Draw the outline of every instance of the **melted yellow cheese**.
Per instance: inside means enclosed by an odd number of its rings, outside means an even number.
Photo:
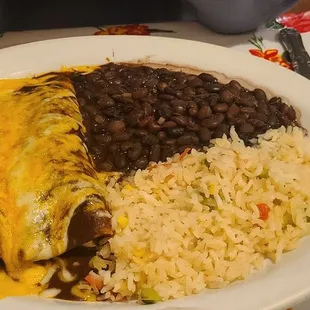
[[[34,266],[31,268],[26,269],[20,276],[20,279],[17,281],[15,281],[2,270],[0,270],[0,299],[7,297],[14,296],[38,295],[44,288],[44,286],[39,285],[40,281],[42,280],[46,273],[46,268],[39,266]]]
[[[101,218],[110,218],[102,199],[103,191],[86,149],[79,136],[85,132],[82,119],[71,83],[67,79],[51,74],[34,79],[4,80],[0,81],[0,256],[4,261],[10,273],[20,270],[25,263],[57,256],[65,252],[68,245],[68,227],[76,209],[86,201],[86,210],[91,214],[100,213]],[[98,227],[98,236],[111,231],[110,227]]]

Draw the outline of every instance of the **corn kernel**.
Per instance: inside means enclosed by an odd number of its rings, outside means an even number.
[[[215,184],[211,184],[209,187],[209,191],[211,195],[215,195],[217,192],[217,185]]]
[[[125,185],[123,189],[126,190],[130,190],[131,192],[134,188],[130,185],[129,184]]]
[[[136,257],[143,257],[145,254],[145,249],[143,248],[136,248],[133,253]]]
[[[120,228],[125,229],[128,225],[129,221],[128,217],[127,217],[123,215],[121,216],[119,216],[117,220],[117,224],[118,224]]]

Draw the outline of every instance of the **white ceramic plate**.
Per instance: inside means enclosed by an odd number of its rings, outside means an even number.
[[[167,63],[209,71],[215,71],[223,73],[228,77],[246,80],[252,84],[268,89],[274,94],[284,97],[290,103],[299,108],[302,114],[302,123],[309,131],[310,123],[309,81],[288,70],[269,62],[227,49],[203,43],[181,40],[153,37],[110,36],[112,37],[84,37],[45,41],[0,50],[0,78],[17,77],[54,70],[58,70],[62,66],[91,65],[102,64],[108,61],[138,61],[154,63]],[[165,310],[195,310],[282,310],[307,298],[310,294],[310,238],[306,238],[297,250],[284,255],[283,260],[279,264],[270,266],[259,272],[246,281],[234,284],[222,290],[210,290],[202,294],[164,303],[146,306],[148,309]],[[71,310],[123,309],[130,310],[142,307],[135,304],[75,303],[52,300],[48,300],[32,298],[9,298],[0,302],[0,309],[47,310]]]

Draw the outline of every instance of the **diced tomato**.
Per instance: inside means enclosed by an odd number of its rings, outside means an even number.
[[[259,210],[260,214],[260,219],[265,220],[267,220],[269,216],[270,208],[267,204],[261,203],[262,204],[258,204],[257,206]]]
[[[85,278],[85,279],[88,283],[89,285],[97,287],[98,290],[101,290],[103,287],[103,281],[101,279],[94,277],[90,275],[87,275]]]

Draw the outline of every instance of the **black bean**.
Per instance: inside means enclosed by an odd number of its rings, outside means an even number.
[[[161,154],[161,160],[164,161],[169,157],[172,157],[174,155],[175,151],[173,147],[168,146],[164,148],[163,147]]]
[[[151,78],[145,82],[145,86],[148,88],[152,88],[151,89],[155,87],[159,84],[159,82],[158,78],[154,77],[152,78]]]
[[[268,107],[266,103],[264,102],[259,102],[257,109],[257,112],[264,114],[266,114],[267,116],[268,112]]]
[[[219,104],[215,104],[212,108],[212,110],[216,113],[225,113],[229,108],[228,104],[226,103],[217,103]]]
[[[279,109],[282,114],[287,114],[288,111],[290,107],[284,103],[280,104],[279,105]]]
[[[161,127],[158,123],[152,122],[148,125],[148,129],[151,133],[155,133],[161,130]]]
[[[183,105],[174,105],[173,107],[173,111],[174,113],[182,115],[185,114],[186,111],[186,107]]]
[[[171,95],[175,96],[176,95],[176,91],[170,87],[169,86],[165,88],[164,91],[165,93]]]
[[[242,125],[241,123],[239,130],[241,133],[248,134],[252,133],[254,130],[255,129],[254,126],[248,123],[243,123]]]
[[[103,133],[104,131],[104,124],[99,124],[95,122],[94,123],[91,129],[91,133],[100,134],[98,133]]]
[[[176,82],[179,84],[185,84],[188,78],[188,75],[182,72],[177,72],[176,75]]]
[[[171,137],[178,137],[182,135],[183,135],[184,131],[184,128],[178,127],[174,128],[170,128],[167,130],[167,134]]]
[[[141,111],[134,111],[130,113],[129,112],[129,116],[128,114],[125,119],[126,123],[130,126],[136,126],[139,122],[140,120],[143,116],[143,112]]]
[[[83,97],[79,97],[78,99],[77,97],[79,105],[83,107],[84,106],[88,103],[86,101]]]
[[[131,141],[126,141],[120,144],[120,149],[124,152],[128,151],[133,145],[133,142]]]
[[[86,78],[88,82],[95,82],[100,79],[101,79],[101,74],[98,72],[95,71],[91,73],[86,75]]]
[[[213,134],[212,137],[215,138],[222,138],[224,134],[225,135],[228,136],[229,134],[229,125],[225,124],[220,124],[216,129]]]
[[[165,100],[170,101],[175,99],[176,98],[172,95],[166,94],[162,94],[158,95],[158,98],[161,100]]]
[[[144,129],[137,129],[134,131],[134,135],[138,137],[143,137],[147,135],[148,133],[148,131]]]
[[[104,80],[100,80],[102,79],[98,80],[95,82],[95,86],[101,89],[105,88],[108,84],[108,82]]]
[[[157,85],[158,90],[162,92],[164,92],[165,88],[168,86],[167,83],[161,82]]]
[[[101,145],[105,145],[110,143],[112,140],[112,136],[107,134],[100,134],[102,135],[97,135],[95,138],[97,142]]]
[[[149,116],[153,115],[154,111],[153,112],[153,108],[149,103],[145,103],[142,105],[142,109],[145,116]]]
[[[99,171],[104,171],[109,172],[113,170],[113,164],[111,162],[105,161],[103,162],[101,162],[98,167]]]
[[[185,88],[186,86],[186,84],[174,84],[171,86],[175,91],[179,91]],[[176,92],[176,96],[178,93],[179,92]]]
[[[114,106],[115,104],[115,102],[109,95],[105,94],[103,95],[102,95],[99,99],[97,103],[101,108],[109,108]]]
[[[204,87],[207,91],[211,92],[215,92],[216,93],[220,91],[222,86],[220,83],[212,83],[208,84],[205,84]]]
[[[249,114],[254,113],[255,113],[255,109],[250,107],[241,107],[240,109],[240,113],[246,114],[245,113]]]
[[[289,109],[287,112],[287,114],[286,114],[289,120],[292,121],[296,120],[296,112],[295,110],[291,105]]]
[[[212,93],[212,95],[211,93],[207,99],[208,102],[210,106],[213,106],[218,103],[220,98],[219,94]]]
[[[110,118],[119,118],[121,114],[121,111],[119,107],[111,107],[113,108],[108,108],[103,110],[102,113],[106,116]]]
[[[273,114],[277,114],[278,112],[277,106],[275,105],[268,105],[269,113]]]
[[[278,116],[280,121],[282,125],[286,127],[289,126],[290,122],[287,116],[282,114],[281,116],[281,114]]]
[[[168,121],[164,123],[163,122],[162,127],[164,129],[173,128],[177,127],[177,123],[173,121]]]
[[[212,111],[210,107],[208,106],[204,106],[198,111],[197,115],[197,118],[201,120],[207,118],[211,117],[212,115]]]
[[[267,97],[265,92],[261,89],[255,88],[257,89],[253,89],[255,90],[253,91],[256,98],[259,102],[264,101],[264,102],[267,101]]]
[[[181,72],[171,72],[166,69],[153,69],[146,66],[135,67],[124,65],[108,64],[88,75],[74,73],[72,78],[87,133],[84,141],[89,149],[97,169],[107,171],[145,168],[149,160],[154,161],[164,160],[177,152],[181,152],[186,148],[199,148],[208,144],[211,138],[222,137],[224,133],[229,137],[230,126],[235,126],[240,138],[244,140],[246,145],[250,145],[250,139],[264,132],[269,128],[292,125],[296,124],[296,113],[294,109],[282,102],[281,98],[273,96],[268,103],[265,91],[258,88],[250,91],[242,87],[239,82],[233,80],[223,86],[215,77],[207,73],[203,73],[198,76]],[[125,155],[126,166],[122,160],[117,166],[115,160],[117,156],[122,159]]]
[[[107,92],[109,95],[122,94],[124,91],[120,86],[116,85],[111,85],[107,88]]]
[[[160,116],[161,116],[166,119],[169,119],[170,118],[172,114],[172,110],[168,105],[164,104],[159,107],[159,112]]]
[[[191,149],[195,147],[191,144],[187,144],[189,145],[183,145],[179,146],[178,151],[178,152],[182,154],[186,149]]]
[[[97,114],[98,112],[98,111],[97,107],[96,107],[92,105],[87,105],[85,108],[85,109],[88,114],[88,115],[93,116]]]
[[[177,143],[180,145],[187,145],[192,143],[193,137],[191,135],[187,134],[186,134],[182,136],[177,139]]]
[[[196,108],[190,108],[188,112],[190,116],[196,116],[198,112],[198,107]]]
[[[160,159],[161,151],[161,147],[158,145],[154,145],[156,146],[153,146],[150,153],[150,158],[149,156],[150,161],[154,162],[158,162]]]
[[[165,132],[161,131],[157,134],[157,136],[160,141],[164,140],[167,136],[167,134]]]
[[[135,143],[129,151],[128,149],[127,156],[129,159],[134,161],[138,159],[140,156],[142,152],[142,145],[139,143]]]
[[[198,88],[196,89],[196,93],[197,95],[195,96],[205,95],[208,96],[208,92],[203,88]],[[201,98],[200,96],[199,98]]]
[[[147,96],[148,95],[148,91],[147,88],[141,88],[137,90],[132,93],[132,98],[135,99],[141,99]]]
[[[109,152],[114,153],[120,152],[119,151],[119,146],[116,142],[112,142],[108,147]]]
[[[196,95],[196,91],[192,88],[188,87],[186,87],[183,92],[183,95],[190,98]],[[189,99],[185,99],[183,100],[187,100]]]
[[[279,126],[279,122],[278,117],[274,114],[270,115],[268,118],[268,122],[272,129],[273,128],[277,128]]]
[[[259,120],[265,123],[268,121],[268,117],[265,114],[261,113],[252,113],[250,116],[250,118]]]
[[[201,128],[198,133],[199,138],[201,141],[205,143],[210,141],[212,135],[211,131],[207,128]]]
[[[217,80],[213,75],[206,73],[201,73],[199,76],[199,78],[205,82],[210,83],[208,82],[212,83],[216,83],[217,81]]]
[[[114,71],[108,71],[104,73],[104,78],[107,79],[113,79],[116,75],[117,73]]]
[[[118,121],[110,121],[112,122],[108,123],[107,128],[109,132],[114,133],[123,131],[126,127],[125,122],[121,120],[116,120]]]
[[[94,121],[99,125],[104,125],[106,121],[106,119],[102,116],[98,114],[96,116],[95,114]]]
[[[194,98],[194,102],[196,102],[199,108],[201,108],[205,106],[209,106],[209,105],[208,101]]]
[[[251,124],[256,127],[260,128],[265,126],[265,122],[262,121],[258,119],[250,119],[247,121],[250,125]]]
[[[113,134],[112,139],[117,142],[121,142],[129,140],[131,138],[131,134],[130,134],[126,132],[117,132]]]
[[[256,99],[253,97],[250,96],[246,98],[240,98],[235,102],[238,104],[242,106],[249,107],[255,107],[257,104]]]
[[[228,85],[232,87],[230,88],[234,88],[239,90],[239,92],[242,88],[241,84],[237,81],[235,80],[231,80]]]
[[[189,77],[188,75],[188,84],[189,86],[194,88],[201,87],[203,85],[203,81],[198,77],[194,75],[190,75]]]
[[[198,124],[194,122],[193,123],[189,123],[186,128],[191,131],[195,132],[199,131],[200,128],[199,124]]]
[[[140,119],[138,124],[140,128],[144,128],[148,126],[153,120],[153,117],[149,116],[148,116],[146,117],[145,117],[141,119]]]
[[[123,154],[115,154],[114,161],[115,166],[119,169],[121,169],[125,168],[127,164],[127,160],[125,155]]]
[[[209,97],[209,93],[206,92],[206,93],[194,96],[194,100],[197,102],[199,100],[204,100],[208,98]]]
[[[278,97],[272,97],[269,101],[268,103],[271,105],[273,105],[277,104],[282,103],[282,99]]]
[[[188,118],[184,116],[180,115],[176,116],[172,116],[171,119],[173,121],[178,125],[182,127],[185,127],[188,123]]]
[[[224,90],[220,92],[220,101],[225,103],[229,103],[229,104],[233,102],[235,98],[235,95],[228,89],[224,89]]]
[[[136,160],[134,164],[135,164],[136,168],[141,169],[145,169],[147,167],[148,163],[149,162],[147,158],[143,156]]]
[[[211,118],[203,120],[201,123],[201,125],[210,129],[214,129],[215,128],[220,124],[221,124],[224,119],[225,118],[223,114],[215,114],[217,115],[213,115]]]
[[[142,139],[142,143],[146,145],[153,145],[157,143],[158,143],[158,139],[155,135],[151,134],[149,134],[145,136]]]
[[[229,108],[228,111],[231,115],[236,116],[240,113],[240,109],[236,104],[232,104]]]
[[[177,143],[177,139],[166,139],[164,142],[165,145],[175,145]]]

